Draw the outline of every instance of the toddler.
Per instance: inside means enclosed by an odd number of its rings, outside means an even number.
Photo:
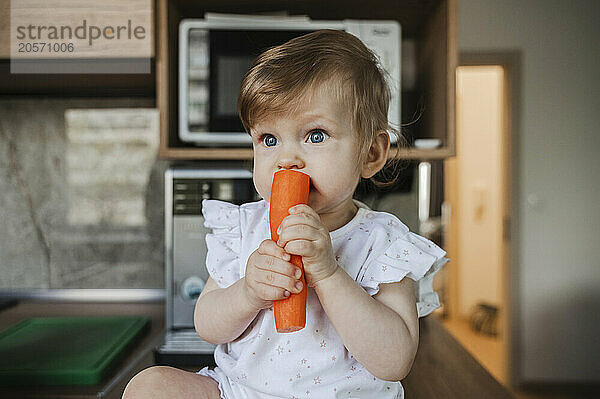
[[[240,117],[254,144],[254,185],[263,200],[238,206],[214,199],[201,202],[206,226],[213,229],[206,237],[208,252],[206,263],[210,277],[197,302],[194,316],[197,333],[208,342],[218,344],[215,353],[216,369],[205,368],[195,374],[167,367],[154,367],[144,371],[131,381],[124,395],[130,398],[156,392],[163,397],[228,398],[403,398],[403,389],[400,381],[409,373],[418,347],[418,317],[427,315],[440,305],[432,286],[433,276],[446,261],[445,252],[430,241],[413,233],[392,214],[374,211],[352,197],[360,179],[370,179],[386,165],[390,145],[387,115],[390,94],[385,78],[374,54],[358,39],[343,31],[322,30],[296,38],[259,56],[243,81],[238,102]],[[308,205],[296,205],[280,225],[278,242],[271,241],[268,220],[271,185],[274,172],[281,169],[297,169],[312,177]],[[308,289],[306,327],[298,332],[283,334],[275,331],[273,303],[301,290],[300,270],[290,263],[290,254],[302,255]]]

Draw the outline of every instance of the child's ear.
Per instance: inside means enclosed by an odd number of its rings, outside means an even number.
[[[390,138],[387,131],[378,131],[369,148],[368,153],[363,162],[361,173],[361,178],[370,178],[383,168],[387,160],[387,157],[390,146]]]

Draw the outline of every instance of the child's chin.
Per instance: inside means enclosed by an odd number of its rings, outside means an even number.
[[[311,199],[309,196],[308,206],[309,205],[317,214],[321,215],[322,213],[327,211],[328,207],[328,205],[324,202],[324,198],[320,196],[316,196]]]
[[[309,195],[308,205],[314,210],[318,213],[320,206],[320,202],[315,194],[314,196],[311,189],[311,193]]]

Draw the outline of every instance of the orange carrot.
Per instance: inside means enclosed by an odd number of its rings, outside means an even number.
[[[307,174],[292,169],[282,169],[274,174],[271,192],[269,219],[272,240],[277,241],[279,237],[277,233],[278,228],[284,218],[289,215],[288,209],[297,204],[307,204],[309,192],[310,178]],[[302,273],[300,280],[304,286],[299,294],[291,294],[288,298],[280,300],[274,302],[274,312],[276,328],[279,333],[295,332],[305,327],[306,319],[306,306],[307,294],[305,278],[301,256],[297,255],[291,255],[290,262],[301,269]]]

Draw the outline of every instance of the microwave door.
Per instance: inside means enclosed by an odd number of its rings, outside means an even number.
[[[209,33],[210,53],[210,86],[209,127],[211,132],[245,132],[237,112],[237,98],[243,78],[251,66],[255,58],[264,51],[308,32],[307,30],[227,30],[211,29]]]

